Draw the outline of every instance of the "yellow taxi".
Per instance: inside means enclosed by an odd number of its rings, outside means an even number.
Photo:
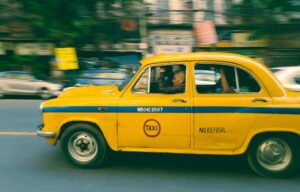
[[[115,151],[148,152],[188,154],[233,155],[246,154],[250,166],[258,175],[274,177],[284,177],[289,176],[298,170],[300,159],[300,126],[299,122],[300,108],[300,93],[293,92],[284,88],[272,74],[269,69],[255,60],[244,56],[228,53],[195,53],[160,55],[144,59],[121,86],[87,86],[70,88],[62,92],[59,97],[42,103],[40,107],[43,115],[43,124],[39,128],[36,134],[46,138],[49,143],[55,145],[59,140],[65,154],[72,164],[82,167],[97,167],[103,165],[106,161],[110,150]]]

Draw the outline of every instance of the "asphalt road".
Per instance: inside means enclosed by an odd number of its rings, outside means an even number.
[[[0,149],[1,153],[0,164],[0,192],[45,192],[66,191],[79,192],[87,191],[91,192],[122,191],[155,192],[166,191],[171,192],[202,191],[206,192],[231,191],[244,191],[255,192],[262,191],[266,192],[285,191],[293,192],[300,191],[300,174],[288,179],[270,179],[257,176],[250,170],[243,156],[239,157],[175,155],[130,153],[119,153],[114,155],[109,166],[99,169],[79,169],[74,167],[67,162],[61,151],[59,146],[53,147],[49,145],[45,140],[30,133],[36,131],[36,126],[42,121],[38,107],[41,100],[2,99],[0,102]]]

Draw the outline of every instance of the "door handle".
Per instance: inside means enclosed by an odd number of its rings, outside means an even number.
[[[173,99],[172,102],[177,102],[186,103],[188,101],[184,99]]]
[[[269,101],[263,98],[255,98],[251,100],[253,101],[251,102],[267,102]]]

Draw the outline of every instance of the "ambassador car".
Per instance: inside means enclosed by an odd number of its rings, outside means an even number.
[[[81,87],[71,88],[61,93],[59,97],[42,103],[40,107],[43,115],[43,124],[36,133],[40,136],[45,137],[48,142],[53,145],[60,143],[66,156],[70,162],[80,167],[92,168],[104,165],[107,161],[109,150],[138,152],[216,155],[238,155],[245,154],[252,169],[259,175],[270,177],[286,177],[295,173],[299,169],[300,156],[299,143],[300,127],[299,123],[300,111],[300,93],[288,91],[282,86],[269,69],[255,60],[241,55],[226,53],[185,53],[187,54],[160,55],[142,60],[138,68],[119,86],[98,86],[90,85]],[[178,71],[185,75],[181,92],[162,92],[161,86],[172,87]]]
[[[44,81],[36,79],[31,73],[22,71],[2,71],[4,72],[0,72],[0,98],[2,98],[9,95],[28,96],[38,96],[42,99],[48,99],[52,97],[56,97],[60,92],[62,88],[62,85]]]
[[[90,70],[85,70],[81,73],[79,78],[76,79],[76,84],[79,85],[86,85],[90,84],[97,85],[120,85],[126,79],[127,75],[128,74],[124,71],[119,69],[88,69]]]
[[[300,92],[300,66],[288,66],[286,67],[281,67],[271,68],[271,70],[274,74],[277,77],[284,87],[289,89],[292,90]]]

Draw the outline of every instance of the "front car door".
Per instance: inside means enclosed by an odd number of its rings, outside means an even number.
[[[271,105],[272,101],[268,93],[256,76],[245,68],[239,67],[234,64],[227,63],[197,62],[193,64],[194,74],[193,86],[194,106],[194,135],[193,148],[201,150],[233,150],[239,147],[245,139],[249,130],[255,123],[259,123],[260,120],[272,116],[269,114],[265,114],[261,111],[262,107]]]
[[[190,149],[191,145],[191,93],[188,85],[189,81],[186,74],[188,74],[188,67],[186,63],[172,64],[174,63],[163,63],[144,67],[124,93],[119,102],[118,125],[118,138],[119,146],[125,150],[129,148],[143,148],[143,150],[154,148],[171,149]],[[158,80],[162,78],[165,80],[166,86],[171,86],[172,73],[179,70],[183,71],[186,77],[184,89],[182,92],[166,93],[160,91]],[[165,71],[161,72],[164,67]]]
[[[12,84],[12,75],[9,73],[4,72],[4,73],[1,74],[0,79],[0,87],[3,91],[4,90],[5,93],[9,93],[13,91]]]

